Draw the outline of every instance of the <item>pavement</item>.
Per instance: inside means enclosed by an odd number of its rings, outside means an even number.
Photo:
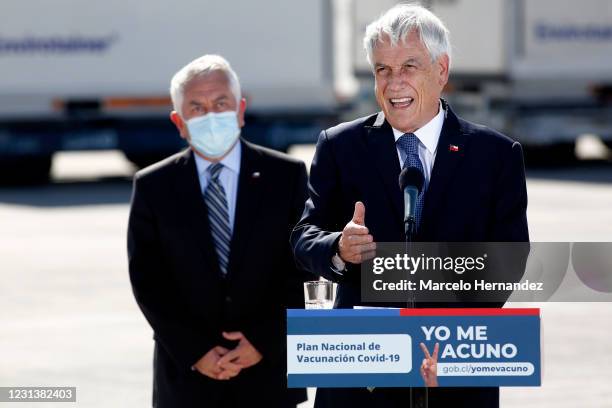
[[[99,153],[68,153],[58,155],[53,168],[53,184],[38,187],[0,188],[0,333],[0,386],[77,386],[77,407],[151,407],[152,332],[134,302],[129,284],[126,255],[126,228],[131,188],[130,177],[135,169],[117,152]],[[612,303],[541,303],[543,322],[543,386],[538,388],[506,388],[502,390],[502,406],[511,408],[612,407],[612,324]],[[529,169],[528,176],[530,234],[533,241],[612,241],[612,164],[596,161],[574,164],[570,167]],[[307,161],[312,158],[313,146],[300,146],[291,153]],[[18,407],[67,407],[66,403],[18,403]]]

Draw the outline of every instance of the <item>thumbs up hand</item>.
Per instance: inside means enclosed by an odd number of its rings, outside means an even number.
[[[365,224],[365,207],[363,203],[359,201],[355,203],[355,209],[352,219],[347,223],[342,232],[338,245],[338,254],[343,261],[355,264],[359,264],[365,260],[372,258],[375,255],[376,245]]]

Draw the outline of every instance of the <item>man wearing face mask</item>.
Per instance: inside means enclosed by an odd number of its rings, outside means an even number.
[[[241,96],[238,78],[226,60],[217,55],[206,55],[193,61],[178,71],[172,79],[170,91],[174,107],[171,117],[180,134],[189,144],[190,148],[137,173],[135,177],[128,231],[129,272],[136,301],[155,333],[153,407],[244,407],[256,403],[268,407],[291,407],[306,399],[304,390],[286,390],[285,313],[286,307],[303,307],[302,283],[307,277],[295,267],[289,244],[290,231],[301,215],[306,197],[306,170],[304,164],[281,153],[250,144],[241,138],[246,102]]]

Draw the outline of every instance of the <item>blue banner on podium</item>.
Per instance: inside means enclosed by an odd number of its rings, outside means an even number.
[[[540,309],[480,309],[345,309],[323,310],[287,310],[287,361],[288,387],[396,387],[425,386],[420,370],[425,354],[421,342],[426,348],[432,356],[435,344],[439,344],[437,359],[437,383],[442,387],[499,386],[541,386],[540,343]]]

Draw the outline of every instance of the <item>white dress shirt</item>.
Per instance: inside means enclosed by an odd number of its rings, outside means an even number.
[[[240,171],[241,153],[241,143],[239,140],[229,153],[221,160],[223,167],[219,176],[219,180],[224,188],[228,207],[229,222],[230,230],[233,232],[239,175]],[[213,163],[203,158],[197,154],[193,153],[195,158],[198,175],[202,193],[203,195],[208,185],[207,169]]]
[[[437,150],[437,146],[443,125],[445,116],[445,110],[440,102],[439,112],[435,117],[422,127],[414,132],[419,141],[418,149],[419,157],[423,165],[424,177],[424,189],[427,190],[430,181]],[[397,129],[393,128],[394,137],[396,142],[405,133]],[[403,163],[397,143],[396,148],[400,164],[400,168],[403,168]]]

